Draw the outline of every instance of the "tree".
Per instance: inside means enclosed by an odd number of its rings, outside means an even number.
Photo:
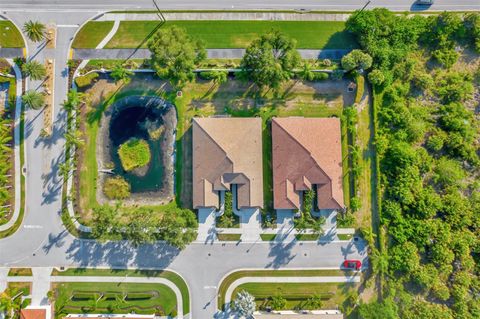
[[[385,81],[385,77],[382,71],[377,69],[373,70],[368,74],[368,79],[370,82],[371,83],[375,85],[380,85],[384,83]]]
[[[73,131],[65,133],[66,144],[67,146],[71,146],[80,147],[84,145],[84,141],[82,137],[82,133],[78,130],[74,130],[76,131]]]
[[[24,75],[29,76],[33,80],[39,80],[43,79],[46,75],[46,70],[43,64],[42,64],[37,61],[32,60],[27,62],[22,65],[22,71],[26,74]]]
[[[234,309],[238,314],[247,318],[248,318],[252,317],[254,312],[256,308],[255,299],[251,294],[244,290],[242,290],[237,294],[235,299],[234,302]]]
[[[358,308],[358,314],[360,319],[395,319],[399,318],[398,313],[398,308],[396,304],[392,300],[388,299],[381,302],[375,301],[365,304],[360,304]]]
[[[195,41],[187,34],[185,30],[176,26],[173,26],[168,28],[160,29],[148,43],[148,47],[152,55],[151,59],[153,68],[160,77],[167,77],[173,86],[180,88],[184,86],[187,82],[193,81],[195,76],[193,72],[196,65],[206,57],[206,53],[201,42]]]
[[[46,26],[45,25],[37,21],[33,21],[29,20],[29,21],[25,23],[23,27],[23,31],[27,34],[27,36],[30,40],[34,42],[38,42],[42,40],[44,38]]]
[[[310,63],[306,62],[304,62],[302,69],[299,74],[301,79],[302,79],[305,81],[312,81],[314,78],[314,74],[312,71],[312,67]]]
[[[271,31],[252,42],[247,49],[241,63],[241,67],[247,78],[251,80],[261,89],[266,87],[278,90],[282,83],[290,79],[293,75],[293,71],[299,64],[301,59],[296,47],[296,41],[290,38],[278,31]]]
[[[70,111],[74,109],[78,107],[77,106],[83,103],[85,97],[84,93],[79,92],[75,89],[71,89],[67,94],[67,99],[64,103],[63,105],[66,110]]]
[[[29,90],[25,92],[25,93],[22,97],[22,102],[29,107],[33,109],[39,109],[45,105],[45,101],[44,96],[43,94],[33,90]]]
[[[322,308],[323,303],[320,295],[314,294],[316,295],[314,295],[307,299],[306,304],[306,308],[312,310],[317,310]]]
[[[342,58],[341,62],[342,66],[346,71],[350,71],[356,69],[361,70],[365,70],[369,69],[372,65],[373,59],[372,61],[372,57],[368,54],[363,52],[363,51],[356,49],[357,50],[353,50]]]
[[[118,223],[117,225],[118,217],[118,207],[113,207],[106,205],[93,208],[93,224],[92,233],[95,238],[104,239],[108,238],[110,234],[111,235],[118,233]]]
[[[115,83],[122,81],[127,84],[131,79],[131,77],[134,73],[130,70],[126,68],[123,64],[119,63],[114,66],[114,67],[110,75],[115,81]]]

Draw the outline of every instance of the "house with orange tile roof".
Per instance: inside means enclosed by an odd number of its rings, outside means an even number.
[[[314,189],[316,190],[316,205],[319,210],[326,209],[338,210],[344,208],[342,180],[342,159],[340,122],[339,118],[273,118],[272,123],[272,157],[274,204],[274,209],[300,209],[303,192]]]
[[[24,309],[21,309],[20,314],[20,319],[50,319],[50,311],[47,311],[46,307],[39,308],[33,307],[28,307]]]
[[[193,142],[193,172],[192,176],[193,196],[193,208],[197,209],[204,208],[220,208],[220,192],[231,191],[235,185],[237,209],[254,208],[263,208],[263,175],[262,152],[262,130],[260,118],[194,118],[192,126]]]

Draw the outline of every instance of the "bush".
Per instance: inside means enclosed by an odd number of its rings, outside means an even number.
[[[103,187],[103,192],[107,198],[112,199],[124,199],[129,197],[131,192],[131,188],[129,183],[123,178],[119,176],[114,177],[110,177],[105,180]]]
[[[81,76],[75,78],[75,82],[77,86],[77,87],[82,88],[89,86],[99,77],[99,74],[97,72],[93,72],[85,75]]]
[[[331,79],[334,80],[341,80],[343,78],[344,74],[344,72],[342,70],[338,69],[334,70],[333,70],[331,74]]]
[[[384,83],[385,81],[385,77],[382,71],[377,69],[375,69],[368,74],[368,80],[374,85],[380,85]]]
[[[286,299],[279,295],[277,295],[271,297],[271,303],[272,309],[277,310],[282,310],[286,305]]]
[[[312,72],[313,74],[312,81],[320,81],[327,80],[329,78],[329,74],[328,73],[320,72]]]
[[[136,168],[142,167],[146,165],[150,162],[151,158],[151,154],[148,142],[142,139],[132,138],[126,142],[121,145],[118,150],[118,154],[120,158],[122,164],[123,170],[130,171]]]
[[[224,71],[206,71],[198,73],[198,75],[201,79],[208,80],[212,80],[217,83],[222,83],[226,82],[227,78],[228,72]]]

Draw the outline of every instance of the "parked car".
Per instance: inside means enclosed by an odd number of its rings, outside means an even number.
[[[434,0],[417,0],[416,3],[418,5],[425,5],[429,6],[433,4],[434,2]]]
[[[343,267],[347,269],[351,269],[358,270],[361,268],[362,264],[360,260],[345,260],[343,263]]]

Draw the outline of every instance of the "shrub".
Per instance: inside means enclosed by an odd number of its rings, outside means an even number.
[[[114,177],[110,177],[105,180],[103,187],[103,192],[107,198],[112,199],[124,199],[129,197],[131,192],[130,185],[125,179],[119,176]]]
[[[139,139],[135,138],[131,138],[126,142],[120,145],[118,152],[122,165],[125,171],[130,171],[136,168],[145,166],[150,162],[151,158],[151,154],[149,146],[146,140]]]
[[[320,72],[312,72],[313,74],[312,81],[320,81],[327,80],[329,77],[328,73]]]
[[[228,72],[224,71],[206,71],[198,73],[198,75],[201,79],[208,80],[212,80],[216,83],[222,83],[226,82],[227,78]]]
[[[344,74],[344,72],[342,70],[338,69],[334,70],[333,70],[331,74],[331,79],[334,80],[341,80],[343,78]]]
[[[75,80],[76,85],[80,88],[83,88],[91,85],[99,76],[100,75],[96,72],[92,72],[82,76],[76,77]]]
[[[385,77],[382,71],[377,69],[375,69],[368,74],[368,79],[370,82],[371,83],[375,85],[380,85],[384,83],[385,79]]]
[[[272,309],[277,310],[282,310],[286,305],[286,299],[279,295],[277,295],[271,297],[271,303]]]

